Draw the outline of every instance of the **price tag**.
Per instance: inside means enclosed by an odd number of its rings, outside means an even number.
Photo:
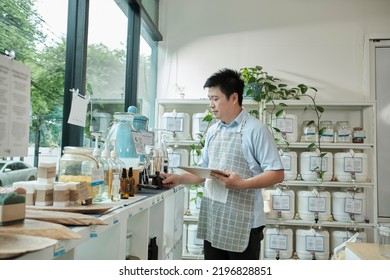
[[[62,241],[58,241],[55,246],[54,249],[54,257],[56,257],[65,253],[65,247]]]
[[[90,229],[90,238],[97,238],[98,236],[97,231],[97,227],[95,226],[91,226]]]

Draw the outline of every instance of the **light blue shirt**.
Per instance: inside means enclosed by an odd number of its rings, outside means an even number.
[[[269,170],[284,170],[283,165],[275,142],[272,135],[266,125],[259,120],[253,117],[244,109],[243,109],[236,119],[228,125],[225,124],[220,121],[211,126],[207,131],[205,138],[205,146],[202,150],[201,157],[200,166],[204,167],[208,167],[209,162],[208,153],[208,148],[211,140],[219,128],[222,131],[236,132],[244,118],[246,117],[246,122],[241,131],[242,137],[242,150],[253,176],[255,176]],[[253,228],[265,225],[264,202],[260,188],[255,190],[254,213],[254,222],[252,228]]]

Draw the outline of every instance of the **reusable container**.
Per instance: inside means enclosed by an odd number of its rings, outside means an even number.
[[[203,252],[203,240],[196,237],[197,231],[197,227],[199,227],[195,224],[190,224],[192,225],[188,225],[188,234],[187,245],[187,249],[189,253],[197,255],[201,255]]]
[[[297,196],[298,212],[300,219],[314,222],[319,221],[326,221],[330,220],[331,216],[331,196],[330,192],[326,191],[319,191],[316,189],[310,190],[312,191],[306,190],[301,190],[297,192]]]
[[[301,142],[309,142],[307,143],[313,142],[317,142],[318,140],[318,130],[316,126],[313,123],[309,124],[310,122],[309,120],[305,120],[304,122],[303,120],[302,127]]]
[[[338,182],[343,182],[368,182],[368,159],[366,153],[356,153],[352,150],[348,152],[342,152],[334,154],[334,175]]]
[[[271,120],[270,124],[272,128],[276,127],[281,131],[279,132],[274,131],[274,136],[278,138],[279,139],[286,139],[289,143],[296,142],[297,142],[298,138],[298,125],[297,116],[293,114],[286,114],[283,116],[279,117],[273,116]]]
[[[287,151],[279,150],[279,153],[283,164],[284,170],[284,180],[288,181],[290,180],[294,180],[297,178],[298,168],[298,164],[297,153],[293,151]]]
[[[356,192],[348,191],[342,192],[336,191],[338,192],[332,192],[332,211],[333,217],[336,221],[349,222],[355,222],[364,223],[366,216],[366,201],[365,194]]]
[[[290,190],[285,190],[281,188],[276,188],[272,189],[268,189],[264,191],[268,193],[265,197],[270,197],[270,211],[266,214],[266,218],[275,220],[278,219],[293,219],[295,214],[295,195],[294,191]]]
[[[171,168],[175,168],[179,166],[188,166],[189,164],[189,154],[188,150],[184,149],[175,149],[169,152],[168,153],[168,167]]]
[[[171,112],[165,112],[162,116],[162,129],[167,130],[173,132],[176,139],[181,140],[189,140],[191,139],[190,130],[190,118],[188,113],[181,112],[177,112],[175,109]]]
[[[289,228],[274,228],[266,227],[264,231],[265,233],[265,244],[264,257],[271,259],[288,259],[292,258],[293,252],[293,230]]]
[[[207,109],[205,112],[200,113],[196,113],[192,115],[192,133],[191,135],[193,140],[200,140],[201,138],[199,134],[204,134],[207,129],[209,122],[205,121],[203,121],[207,114],[208,116],[209,112]]]
[[[321,121],[320,124],[320,130],[323,130],[321,134],[320,133],[320,138],[321,142],[324,142],[329,143],[334,142],[334,128],[332,122],[333,121]]]
[[[331,181],[333,176],[333,157],[332,153],[328,152],[322,159],[316,152],[301,152],[300,155],[300,173],[303,180],[308,181],[315,181],[319,180],[318,175],[318,171],[320,170],[324,171],[322,181]]]
[[[334,230],[331,234],[331,251],[333,252],[335,248],[348,240],[353,236],[355,235],[356,231],[352,230]],[[364,231],[360,231],[359,233],[358,231],[358,236],[355,242],[359,242],[363,243],[367,242],[367,236],[365,232]]]
[[[306,260],[328,260],[330,256],[330,247],[329,232],[326,230],[322,230],[314,228],[308,229],[296,229],[296,249],[297,255],[299,259]]]
[[[377,228],[379,235],[379,250],[381,255],[386,258],[390,259],[390,224],[379,224],[377,227]]]
[[[339,143],[351,143],[352,141],[352,129],[348,121],[337,121],[336,124],[336,142]]]

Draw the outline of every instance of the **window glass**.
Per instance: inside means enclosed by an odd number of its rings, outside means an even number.
[[[91,96],[91,105],[88,112],[87,125],[85,131],[86,138],[84,142],[88,147],[93,139],[90,132],[91,127],[95,132],[98,131],[104,138],[107,133],[115,112],[124,112],[124,106],[125,83],[126,65],[127,16],[126,11],[128,5],[125,1],[90,1],[89,10],[88,37],[87,62],[86,73],[87,90],[86,94]]]
[[[141,25],[140,51],[139,58],[138,79],[137,102],[137,106],[141,114],[147,116],[149,119],[149,127],[153,127],[154,125],[155,104],[156,90],[156,78],[157,64],[156,60],[157,56],[157,43],[151,39],[151,38],[144,28],[144,25]]]
[[[15,59],[29,66],[31,73],[31,112],[29,154],[24,160],[29,163],[36,166],[40,160],[52,160],[57,158],[61,140],[62,110],[64,82],[66,32],[68,0],[27,0],[23,1],[15,0],[0,1],[0,52],[15,51]]]

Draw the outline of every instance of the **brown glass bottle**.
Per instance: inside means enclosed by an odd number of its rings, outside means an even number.
[[[130,167],[128,173],[128,185],[129,183],[128,188],[129,186],[128,191],[128,196],[130,197],[134,197],[135,191],[135,179],[133,175],[133,169],[134,168]]]
[[[129,189],[129,180],[128,180],[126,168],[123,168],[122,171],[122,175],[120,180],[121,194],[121,199],[127,199],[129,198],[129,194],[127,190]]]

